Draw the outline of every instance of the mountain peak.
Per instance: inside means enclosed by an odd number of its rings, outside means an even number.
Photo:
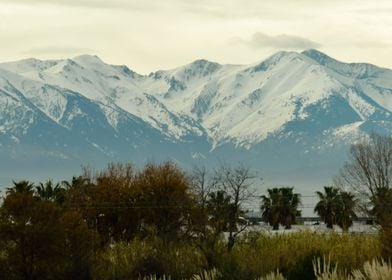
[[[207,59],[198,59],[189,64],[187,68],[191,68],[195,70],[197,72],[203,72],[206,74],[213,72],[221,67],[221,66],[219,63],[206,60]]]
[[[17,60],[19,61],[0,63],[0,68],[2,68],[8,71],[14,72],[17,73],[25,73],[34,71],[39,72],[40,72],[52,67],[61,61],[62,60],[41,60],[34,58],[25,58],[27,59]]]
[[[218,63],[209,61],[204,59],[198,59],[189,64],[183,66],[174,70],[174,75],[178,78],[187,80],[194,76],[203,77],[210,75],[222,67],[222,65]]]
[[[328,61],[333,60],[333,59],[324,53],[318,50],[314,49],[309,49],[302,52],[300,53],[316,61],[322,65],[323,65]]]
[[[285,59],[291,59],[299,56],[300,55],[296,52],[282,51],[278,51],[280,52],[275,53],[264,60],[256,64],[252,65],[251,70],[252,71],[257,72],[261,71],[265,71],[271,67],[278,64],[281,61]]]
[[[92,64],[96,64],[96,63],[100,64],[104,64],[104,63],[97,55],[83,54],[84,55],[80,55],[73,58],[73,60],[83,64],[83,63]]]
[[[204,59],[198,59],[189,64],[192,65],[202,66],[211,65],[219,65],[219,63],[214,62]]]

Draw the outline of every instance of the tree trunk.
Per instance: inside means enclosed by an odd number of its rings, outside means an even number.
[[[291,217],[287,217],[285,223],[285,229],[291,229],[292,221],[291,222]]]
[[[228,238],[228,242],[227,247],[229,253],[231,252],[234,246],[235,242],[235,238],[231,232]]]

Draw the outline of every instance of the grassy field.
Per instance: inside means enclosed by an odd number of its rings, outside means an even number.
[[[362,268],[365,262],[380,258],[380,241],[378,235],[338,234],[334,233],[322,234],[307,232],[298,232],[289,234],[269,235],[257,233],[249,233],[241,238],[230,254],[225,250],[224,241],[215,249],[216,268],[213,279],[258,279],[278,271],[288,279],[314,279],[313,264],[317,259],[328,259],[331,268],[336,268],[342,275],[346,272]],[[193,279],[203,271],[210,270],[206,265],[202,252],[195,246],[190,243],[172,244],[165,244],[157,240],[135,240],[129,244],[121,243],[117,244],[101,252],[96,268],[96,276],[102,279],[129,279],[146,271],[155,272],[156,277],[171,277],[171,279]]]

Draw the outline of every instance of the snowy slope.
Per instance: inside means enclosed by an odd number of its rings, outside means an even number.
[[[249,65],[224,65],[204,60],[198,60],[175,69],[158,71],[147,75],[140,75],[125,66],[108,65],[96,56],[84,55],[70,59],[42,61],[33,58],[14,62],[0,63],[0,154],[5,159],[0,161],[0,166],[7,160],[16,162],[28,154],[32,164],[38,157],[41,162],[48,158],[55,160],[72,160],[83,163],[86,158],[98,162],[123,159],[150,159],[170,157],[183,163],[190,164],[196,158],[210,162],[211,158],[224,158],[243,161],[273,169],[284,161],[288,168],[297,171],[308,167],[321,168],[315,162],[324,161],[335,169],[339,167],[349,144],[359,136],[373,132],[392,134],[392,71],[368,64],[339,62],[316,50],[308,50],[301,53],[293,52],[280,52],[262,61]]]
[[[185,118],[173,114],[158,100],[153,96],[146,93],[143,89],[139,87],[138,83],[145,78],[131,71],[125,66],[113,66],[105,64],[98,57],[85,55],[69,59],[49,62],[30,59],[18,62],[1,64],[0,67],[21,76],[5,75],[13,84],[41,109],[46,112],[60,102],[61,97],[51,94],[50,100],[43,89],[52,86],[77,93],[89,99],[113,108],[118,107],[140,118],[157,129],[161,130],[170,137],[179,138],[190,133],[202,134],[202,130]],[[118,122],[115,114],[107,114],[108,121],[115,127]],[[45,101],[51,103],[45,105]]]
[[[282,130],[287,123],[297,120],[311,119],[308,109],[316,106],[327,107],[330,100],[338,99],[348,104],[341,105],[355,111],[357,118],[353,121],[350,115],[344,125],[347,130],[351,130],[358,126],[349,125],[361,121],[366,122],[380,118],[390,121],[390,117],[392,98],[392,71],[365,64],[346,64],[338,62],[314,50],[310,50],[302,53],[288,52],[280,52],[261,62],[248,66],[225,66],[202,60],[193,63],[171,71],[160,71],[152,75],[158,82],[142,83],[143,88],[156,95],[173,112],[191,116],[202,124],[215,144],[233,142],[241,146],[249,147],[262,141],[270,134],[277,133]],[[172,85],[169,88],[163,81]],[[341,126],[335,128],[342,132]]]

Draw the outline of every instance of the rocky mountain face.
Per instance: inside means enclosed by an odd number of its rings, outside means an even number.
[[[301,53],[291,52],[280,52],[260,62],[250,65],[226,65],[200,60],[175,69],[158,71],[147,75],[139,75],[126,66],[108,65],[95,56],[84,55],[70,59],[45,61],[30,59],[0,64],[0,177],[45,176],[68,175],[79,171],[81,165],[100,167],[111,161],[129,161],[140,165],[150,161],[170,159],[185,167],[200,163],[211,167],[221,162],[235,163],[241,162],[258,171],[267,181],[285,184],[320,184],[332,178],[346,158],[349,145],[359,137],[375,132],[392,135],[392,71],[363,63],[342,63],[316,50],[308,50]]]

